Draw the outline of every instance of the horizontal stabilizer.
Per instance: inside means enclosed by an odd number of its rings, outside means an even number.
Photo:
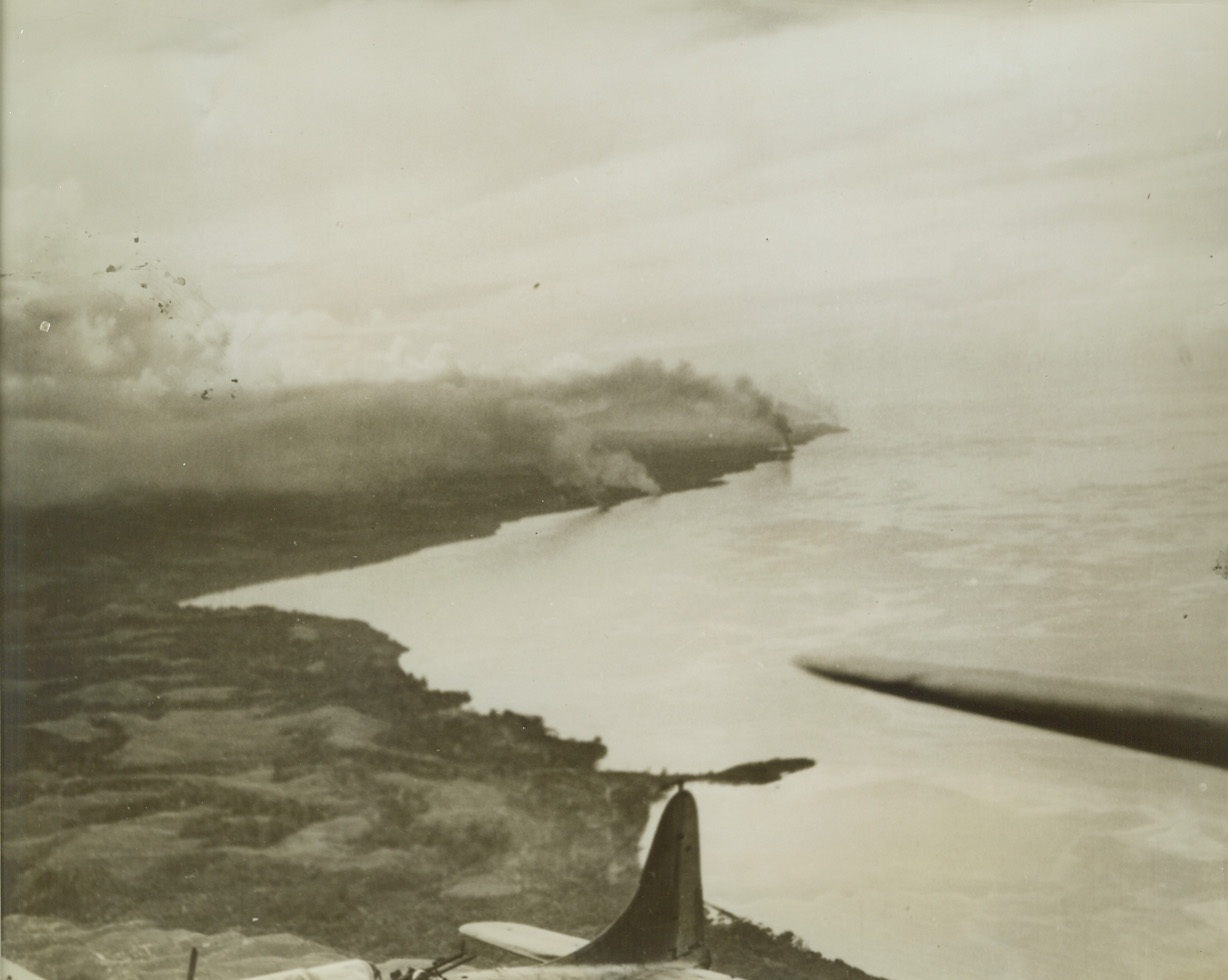
[[[1160,755],[1228,769],[1228,702],[1213,697],[1035,675],[995,669],[942,667],[901,661],[860,658],[834,662],[807,656],[798,660],[799,666],[826,679],[904,698],[1072,735]]]
[[[507,922],[474,922],[460,926],[459,931],[463,935],[506,951],[540,961],[556,959],[574,952],[585,946],[587,941],[560,933],[522,924]]]

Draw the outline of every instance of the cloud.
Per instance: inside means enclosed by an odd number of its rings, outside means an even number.
[[[762,2],[570,5],[549,0],[468,4],[275,0],[216,13],[125,0],[103,13],[19,1],[6,7],[5,271],[75,275],[90,244],[107,243],[106,264],[129,265],[121,248],[137,234],[210,295],[226,342],[222,372],[247,386],[320,384],[342,378],[430,380],[458,367],[469,374],[525,373],[577,351],[598,368],[643,355],[825,386],[845,407],[898,394],[1006,392],[1028,386],[1018,350],[1078,348],[1063,377],[1078,374],[1092,357],[1136,366],[1153,363],[1148,335],[1206,321],[1222,330],[1228,143],[1222,136],[1228,64],[1219,54],[1226,13],[1213,5],[817,5]],[[150,388],[194,384],[205,356],[171,375],[159,364],[145,376]]]

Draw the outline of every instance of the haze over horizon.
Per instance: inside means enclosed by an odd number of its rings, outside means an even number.
[[[842,3],[732,2],[601,5],[272,0],[256,4],[15,2],[5,6],[3,260],[6,291],[158,261],[206,300],[204,336],[226,338],[222,371],[254,386],[432,378],[446,372],[535,375],[606,368],[631,356],[690,361],[700,372],[745,373],[784,398],[815,391],[851,412],[885,399],[998,396],[1019,386],[1058,398],[1066,385],[1208,382],[1228,367],[1228,65],[1228,8],[1207,4]],[[40,328],[6,312],[5,333]]]

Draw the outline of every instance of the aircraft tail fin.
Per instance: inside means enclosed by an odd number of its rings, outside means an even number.
[[[591,942],[555,962],[582,964],[629,964],[670,961],[684,959],[707,967],[709,958],[704,942],[704,906],[702,894],[697,807],[693,795],[680,788],[664,809],[648,854],[637,891],[619,918]]]

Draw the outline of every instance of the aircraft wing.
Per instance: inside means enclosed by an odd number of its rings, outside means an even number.
[[[313,967],[301,967],[250,978],[247,980],[374,980],[378,975],[367,962],[360,960],[351,960]],[[44,980],[40,976],[6,959],[2,959],[3,971],[3,980]]]
[[[1157,692],[1141,688],[1033,675],[1006,670],[944,667],[904,661],[869,658],[831,660],[805,656],[796,662],[804,669],[826,679],[904,698],[1068,734],[1228,770],[1228,701],[1194,694]]]
[[[507,922],[476,922],[462,925],[459,929],[461,934],[506,951],[540,961],[556,959],[571,954],[588,944],[586,940],[532,926]]]
[[[44,979],[5,958],[6,959],[0,960],[3,970],[3,980],[42,980]]]

